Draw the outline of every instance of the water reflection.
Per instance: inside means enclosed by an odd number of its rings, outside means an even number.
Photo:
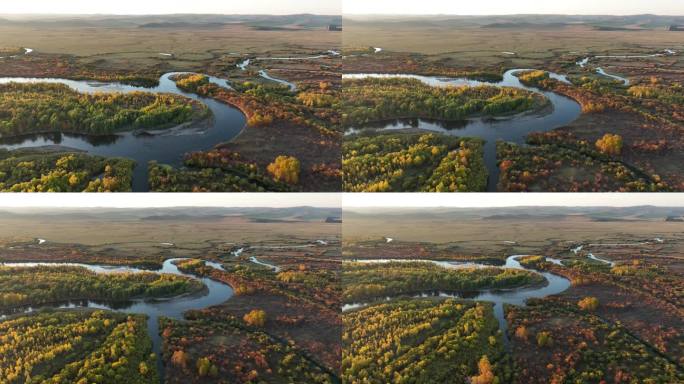
[[[515,289],[498,289],[478,291],[462,291],[454,292],[431,290],[421,292],[412,296],[417,298],[434,297],[448,297],[469,300],[490,302],[494,304],[494,314],[503,333],[504,342],[508,345],[509,341],[506,331],[507,325],[503,308],[504,304],[510,304],[520,306],[524,306],[527,300],[531,298],[542,298],[564,292],[571,286],[571,282],[564,277],[548,272],[538,271],[521,266],[519,259],[525,255],[514,255],[508,257],[502,268],[522,270],[541,274],[546,279],[546,284],[539,286],[527,287]],[[373,260],[355,260],[355,262],[368,263],[407,262],[429,262],[447,268],[478,268],[491,267],[491,265],[469,261],[469,262],[406,259],[402,260],[380,259]],[[347,311],[362,308],[370,303],[350,303],[343,306],[341,311]],[[547,256],[546,261],[560,266],[562,261]],[[392,297],[385,297],[386,301],[392,300]]]
[[[39,134],[8,138],[0,140],[0,147],[10,150],[21,148],[33,148],[57,145],[84,151],[91,154],[107,157],[123,157],[135,160],[136,164],[133,173],[133,190],[140,192],[149,190],[147,170],[150,161],[178,166],[182,165],[182,158],[185,153],[213,148],[216,144],[230,140],[239,134],[245,126],[246,122],[245,116],[237,109],[214,99],[206,98],[180,90],[171,78],[180,73],[174,72],[161,76],[158,86],[151,88],[132,86],[119,83],[112,83],[89,81],[81,81],[53,78],[0,78],[0,84],[13,82],[24,83],[53,83],[64,84],[77,91],[85,93],[108,92],[120,92],[127,93],[139,91],[145,92],[178,94],[204,103],[213,114],[213,118],[196,126],[165,130],[160,135],[141,134],[137,132],[125,132],[106,136],[61,133]],[[211,82],[221,87],[231,88],[227,80],[209,76]]]
[[[201,281],[206,288],[204,292],[198,294],[186,295],[163,299],[148,299],[117,301],[73,300],[36,306],[21,307],[6,311],[0,316],[0,320],[10,315],[22,313],[30,313],[48,308],[68,309],[87,308],[101,309],[134,314],[143,314],[148,316],[147,325],[148,333],[152,340],[153,350],[157,355],[157,366],[162,377],[164,369],[161,358],[161,347],[162,339],[160,335],[159,322],[160,317],[164,317],[179,320],[184,320],[184,313],[190,310],[197,310],[221,304],[233,296],[233,290],[229,285],[207,278],[201,278],[181,272],[175,263],[187,259],[181,258],[165,260],[161,269],[153,271],[124,266],[97,265],[74,263],[46,263],[42,262],[8,263],[0,264],[9,267],[62,266],[81,267],[98,274],[119,273],[158,273],[179,275]],[[222,266],[217,263],[205,261],[206,265],[212,268],[223,270]]]
[[[487,191],[496,191],[499,174],[496,153],[496,141],[501,140],[523,145],[528,134],[532,132],[546,132],[566,125],[577,119],[581,113],[581,107],[576,101],[564,96],[524,85],[518,79],[517,74],[528,69],[511,69],[504,74],[502,81],[495,83],[491,83],[464,78],[451,78],[405,74],[344,74],[343,79],[384,78],[395,78],[414,79],[428,85],[436,87],[457,86],[480,86],[485,85],[503,87],[512,87],[544,95],[551,103],[551,110],[542,114],[523,114],[505,118],[478,118],[455,122],[447,122],[424,119],[400,119],[375,123],[369,123],[359,127],[352,127],[346,130],[347,135],[360,133],[365,130],[382,131],[400,130],[418,128],[429,131],[463,137],[477,137],[485,140],[484,151],[484,160],[489,173]],[[567,76],[555,73],[549,73],[550,77],[564,83],[569,84]]]

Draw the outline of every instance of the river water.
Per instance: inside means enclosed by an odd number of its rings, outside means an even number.
[[[46,308],[72,309],[81,308],[94,308],[134,314],[143,314],[148,316],[147,324],[148,332],[153,344],[153,352],[157,354],[157,367],[163,382],[164,372],[161,351],[162,340],[159,327],[159,317],[165,317],[183,321],[185,311],[197,310],[221,304],[233,297],[233,290],[230,286],[208,278],[202,278],[181,272],[175,263],[186,259],[180,258],[164,260],[163,267],[155,271],[145,270],[131,267],[121,266],[97,265],[74,263],[34,263],[30,262],[18,263],[5,263],[0,265],[11,267],[61,266],[81,267],[98,274],[121,273],[141,273],[146,272],[172,274],[186,277],[201,281],[207,288],[204,293],[179,296],[173,298],[153,300],[132,300],[123,302],[72,301],[55,304],[32,307],[24,307],[0,316],[0,321],[9,314],[29,313]],[[206,265],[215,269],[224,270],[220,264],[213,262],[205,261]]]
[[[253,61],[271,61],[275,60],[286,61],[313,60],[328,58],[341,57],[341,53],[336,50],[328,50],[325,54],[321,54],[313,56],[280,57],[262,57],[248,58],[236,65],[236,67],[243,71],[247,70],[247,69]],[[288,81],[271,76],[267,71],[262,69],[258,72],[260,77],[289,87],[290,91],[295,92],[297,88],[296,84]]]
[[[369,123],[359,127],[352,127],[345,131],[347,135],[354,134],[366,129],[388,131],[415,128],[462,137],[477,137],[486,140],[484,147],[484,158],[489,174],[487,188],[489,192],[496,192],[499,175],[499,170],[496,157],[496,141],[501,140],[523,145],[528,134],[532,132],[546,132],[567,125],[577,119],[581,114],[581,106],[576,101],[564,96],[522,84],[516,75],[520,72],[534,69],[512,69],[505,72],[502,81],[495,83],[484,82],[462,78],[452,78],[406,74],[390,74],[368,73],[344,74],[342,79],[385,78],[405,78],[418,80],[425,84],[436,87],[453,86],[478,86],[483,85],[518,88],[544,95],[551,103],[553,111],[544,115],[525,114],[503,119],[487,119],[479,118],[456,122],[448,122],[423,119],[399,119],[386,122]],[[623,59],[656,57],[676,55],[678,51],[667,49],[661,52],[648,55],[596,56],[592,58],[618,58]],[[626,86],[630,84],[628,79],[608,73],[599,66],[595,71],[601,75],[620,81]],[[547,71],[552,78],[570,85],[567,76]],[[588,57],[575,63],[583,68],[588,65],[592,57]],[[514,52],[503,52],[506,54]]]
[[[248,259],[252,262],[252,263],[266,267],[272,270],[276,273],[280,272],[281,268],[273,264],[268,263],[261,261],[255,257],[253,256]]]
[[[231,140],[244,129],[246,122],[245,116],[237,109],[224,103],[180,90],[170,77],[180,73],[174,72],[165,74],[160,78],[159,85],[153,88],[136,87],[119,83],[111,83],[50,78],[0,78],[0,83],[18,82],[23,83],[59,83],[83,93],[110,92],[130,93],[140,91],[144,92],[177,94],[203,102],[211,111],[214,117],[207,123],[201,123],[199,127],[192,127],[164,130],[164,133],[156,135],[137,135],[132,132],[126,132],[113,135],[99,136],[72,134],[39,134],[0,139],[0,148],[13,149],[60,145],[85,151],[90,154],[108,157],[123,157],[132,159],[137,162],[133,172],[133,191],[138,192],[148,191],[148,162],[154,160],[160,163],[176,166],[182,165],[183,155],[188,152],[212,149],[217,144]],[[231,88],[228,80],[210,77],[212,83],[225,88]]]
[[[14,77],[0,78],[0,84],[12,82],[27,83],[59,83],[83,93],[110,92],[126,93],[140,91],[144,92],[176,94],[203,102],[211,110],[213,117],[209,123],[202,123],[197,126],[178,129],[169,129],[154,135],[137,135],[133,132],[125,132],[103,136],[55,133],[47,134],[36,134],[0,139],[0,148],[10,149],[29,148],[56,145],[82,150],[94,155],[131,158],[137,162],[133,172],[133,192],[144,192],[149,190],[148,179],[148,162],[154,160],[160,163],[181,167],[184,153],[210,149],[217,144],[233,139],[244,129],[246,122],[245,116],[236,108],[211,98],[206,98],[180,90],[170,78],[182,72],[171,72],[162,76],[157,87],[150,88],[131,86],[113,82],[80,81],[56,78],[26,78]],[[289,60],[312,59],[334,56],[339,56],[339,52],[330,50],[327,54],[309,57],[293,58],[257,58],[254,60]],[[286,85],[294,92],[297,88],[295,84],[269,75],[267,71],[261,70],[258,74],[267,80]],[[224,88],[232,89],[228,80],[209,76],[210,82]],[[251,59],[247,59],[237,66],[244,71],[250,64]],[[25,54],[30,54],[33,50],[25,47]]]
[[[601,55],[593,56],[593,58],[599,58],[597,59],[608,58],[621,59],[644,58],[650,58],[668,56],[676,55],[677,51],[670,49],[666,49],[658,53],[652,54],[630,55]],[[622,82],[624,86],[630,85],[629,79],[616,75],[607,73],[602,67],[598,67],[594,70],[600,75],[611,78],[618,81]],[[582,68],[585,68],[589,63],[592,57],[587,57],[575,63]]]
[[[571,286],[571,282],[564,277],[548,272],[538,271],[523,267],[517,260],[525,255],[514,255],[507,258],[504,266],[499,268],[524,270],[541,274],[547,281],[546,285],[538,287],[530,287],[506,290],[485,290],[477,292],[450,292],[430,291],[419,294],[413,297],[448,297],[469,300],[490,302],[494,304],[494,314],[502,331],[504,343],[508,346],[510,341],[507,334],[507,322],[504,315],[504,304],[510,304],[520,306],[524,306],[527,300],[531,298],[542,298],[564,292]],[[474,262],[467,262],[424,260],[401,260],[405,262],[429,262],[447,268],[477,268],[492,267],[491,265]],[[343,305],[342,312],[365,307],[370,303],[352,303]],[[380,263],[394,261],[387,259],[383,260],[354,260],[355,262],[368,263]],[[547,256],[546,260],[560,266],[562,261]],[[393,298],[385,298],[389,300]]]
[[[342,79],[385,78],[405,78],[418,80],[425,84],[436,87],[457,86],[478,86],[482,85],[518,88],[544,95],[550,102],[552,106],[552,111],[546,114],[525,114],[503,119],[493,119],[477,118],[459,122],[445,122],[420,119],[403,119],[349,128],[345,134],[354,134],[366,129],[370,129],[386,131],[416,128],[461,137],[477,137],[485,140],[484,149],[484,160],[489,173],[487,190],[491,192],[496,191],[499,173],[496,155],[496,141],[501,140],[518,144],[524,144],[527,135],[532,132],[546,132],[566,125],[577,119],[581,113],[581,107],[577,102],[567,97],[555,93],[542,90],[522,84],[516,75],[525,69],[514,69],[506,71],[501,82],[491,83],[463,78],[449,78],[432,76],[383,74],[344,74]],[[564,75],[549,73],[552,78],[565,83],[570,83]]]

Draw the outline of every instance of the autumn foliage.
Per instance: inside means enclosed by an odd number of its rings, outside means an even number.
[[[599,305],[599,300],[595,297],[586,297],[584,298],[578,302],[578,307],[583,310],[588,311],[593,311],[597,309]]]
[[[266,322],[266,312],[262,310],[257,310],[255,309],[244,315],[243,319],[245,323],[251,326],[259,327],[263,327]]]
[[[605,154],[612,155],[619,155],[622,151],[623,144],[623,140],[621,136],[616,134],[605,134],[601,139],[597,140],[595,144],[597,149],[601,152]]]
[[[295,157],[283,156],[278,156],[275,161],[268,165],[267,170],[272,175],[275,180],[289,184],[294,185],[298,183],[301,169],[300,161]]]

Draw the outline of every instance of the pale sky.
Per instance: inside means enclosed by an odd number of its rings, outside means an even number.
[[[559,1],[521,0],[431,0],[343,0],[343,14],[403,14],[412,15],[431,14],[478,15],[531,14],[579,14],[612,15],[652,14],[667,15],[684,15],[684,0],[563,0]]]
[[[210,14],[292,14],[305,13],[335,15],[341,14],[341,0],[197,0],[116,0],[112,1],[92,0],[0,0],[0,14],[102,14],[170,14],[187,13]]]
[[[656,193],[531,193],[379,193],[347,193],[342,196],[344,208],[367,207],[478,207],[542,206],[617,206],[624,207],[646,205],[673,207],[684,206],[684,194]]]
[[[71,208],[88,207],[131,208],[184,207],[287,207],[306,206],[339,208],[341,204],[341,195],[334,193],[106,193],[102,194],[90,193],[2,193],[0,197],[0,208],[5,207],[48,207],[52,208],[65,207]]]

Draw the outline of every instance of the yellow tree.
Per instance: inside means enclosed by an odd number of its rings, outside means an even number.
[[[294,185],[298,183],[301,169],[300,161],[296,157],[282,156],[278,156],[275,161],[268,165],[267,169],[274,179],[289,184]]]
[[[597,149],[602,153],[615,156],[620,154],[622,150],[623,144],[623,140],[621,136],[616,134],[605,134],[601,139],[597,140],[595,144]]]
[[[248,325],[258,327],[263,327],[266,321],[266,312],[262,310],[257,310],[255,309],[244,315],[243,319]]]

